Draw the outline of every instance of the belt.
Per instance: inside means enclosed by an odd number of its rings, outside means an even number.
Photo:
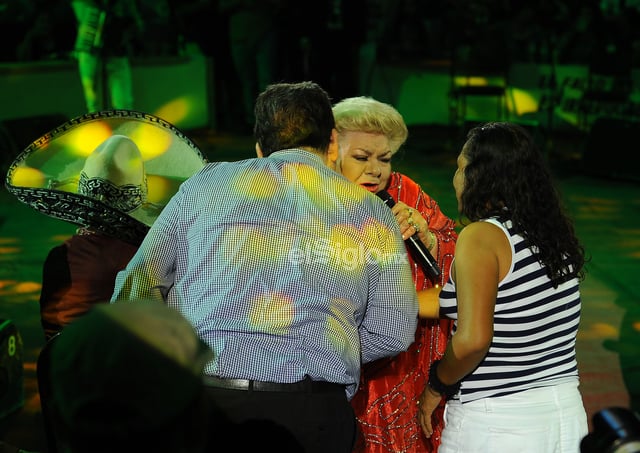
[[[223,389],[249,391],[276,392],[299,392],[316,393],[345,392],[345,385],[323,381],[315,381],[308,378],[304,380],[291,383],[279,383],[240,379],[228,379],[211,376],[204,376],[204,382],[206,386]]]

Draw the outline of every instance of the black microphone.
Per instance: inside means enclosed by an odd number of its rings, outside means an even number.
[[[405,240],[411,253],[415,260],[419,262],[428,276],[435,281],[441,274],[441,271],[438,266],[436,261],[426,247],[419,238],[418,234],[415,233]],[[380,198],[381,198],[388,207],[391,208],[395,205],[395,202],[391,195],[386,191],[382,190],[376,194]]]

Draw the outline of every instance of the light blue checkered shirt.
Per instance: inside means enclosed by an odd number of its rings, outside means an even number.
[[[345,384],[348,399],[356,392],[362,363],[404,351],[414,339],[417,317],[417,300],[404,244],[391,211],[379,199],[325,166],[320,157],[302,150],[284,150],[267,157],[234,162],[212,163],[185,182],[154,224],[127,268],[118,275],[112,301],[159,297],[181,312],[216,354],[204,372],[214,376],[285,383],[309,378]]]

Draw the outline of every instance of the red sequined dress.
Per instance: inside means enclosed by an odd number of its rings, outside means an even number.
[[[420,319],[416,332],[415,341],[407,351],[393,357],[380,360],[364,365],[359,389],[352,401],[360,432],[354,452],[380,453],[435,452],[440,442],[444,401],[434,414],[439,421],[434,424],[434,434],[428,439],[424,436],[417,419],[417,400],[426,384],[430,364],[444,354],[451,330],[452,320],[432,320]],[[442,286],[447,279],[457,237],[454,221],[443,214],[436,201],[426,194],[416,182],[404,175],[393,171],[387,191],[394,199],[404,203],[420,212],[437,238],[438,252],[435,257],[442,272],[438,283]],[[429,288],[435,285],[409,256],[416,290]]]

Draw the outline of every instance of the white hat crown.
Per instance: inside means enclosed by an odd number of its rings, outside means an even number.
[[[78,193],[101,201],[123,212],[129,213],[146,202],[147,192],[147,184],[142,155],[135,142],[128,137],[121,135],[112,135],[103,142],[88,156],[81,172],[78,187]]]

